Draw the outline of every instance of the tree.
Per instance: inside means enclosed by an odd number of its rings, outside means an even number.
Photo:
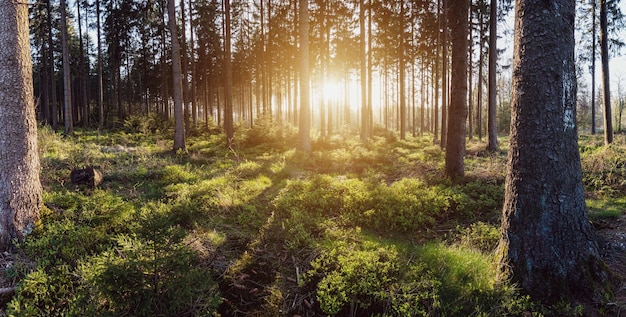
[[[97,93],[98,115],[99,118],[98,123],[98,131],[101,133],[104,127],[104,113],[103,90],[103,70],[101,34],[100,6],[100,0],[96,0],[96,17],[97,39],[97,79],[98,92]]]
[[[228,148],[231,148],[234,134],[233,117],[232,94],[232,85],[231,46],[231,19],[230,0],[225,0],[224,4],[225,24],[225,34],[224,61],[225,83],[225,87],[224,92],[225,96],[224,119],[224,127],[226,134]]]
[[[496,48],[497,40],[497,0],[491,0],[490,7],[489,32],[489,42],[488,65],[488,141],[487,150],[494,153],[497,149],[497,126],[496,83],[497,46]]]
[[[605,146],[613,142],[613,131],[611,115],[610,79],[609,72],[609,56],[607,16],[607,0],[600,0],[600,48],[601,52],[603,95],[604,123],[604,140]]]
[[[168,0],[168,22],[171,35],[172,51],[172,70],[174,94],[174,116],[175,126],[173,150],[185,150],[185,133],[183,115],[183,106],[182,83],[180,47],[178,41],[178,34],[176,22],[175,4],[175,0]]]
[[[22,2],[10,1],[0,1],[0,56],[0,124],[0,249],[8,251],[14,239],[22,240],[32,229],[39,216],[39,211],[42,201],[42,190],[39,178],[40,167],[37,144],[37,128],[35,114],[28,22],[28,5]]]
[[[365,12],[366,8],[364,0],[359,0],[359,26],[360,42],[359,40],[360,49],[359,53],[360,59],[361,99],[361,126],[360,135],[361,141],[365,142],[369,139],[370,131],[370,124],[367,95],[367,65],[366,48],[365,17]]]
[[[60,0],[61,22],[62,48],[64,95],[64,135],[73,135],[72,110],[72,95],[71,82],[70,63],[69,50],[68,37],[66,4],[66,0]]]
[[[469,20],[468,18],[469,0],[457,0],[451,2],[449,8],[450,12],[449,16],[452,23],[452,66],[449,120],[446,147],[445,170],[447,176],[454,180],[462,179],[464,175],[464,159],[466,143],[467,96],[468,84],[467,76]]]
[[[308,5],[308,0],[299,0],[300,36],[300,97],[299,128],[298,133],[299,135],[298,150],[308,153],[311,152],[310,131],[311,124],[310,111],[310,98],[309,94],[310,86],[309,59],[309,38]]]
[[[603,268],[592,228],[588,220],[583,192],[580,159],[577,141],[576,110],[576,80],[574,56],[574,16],[575,0],[518,0],[516,6],[511,134],[508,159],[502,222],[502,235],[499,247],[500,270],[527,293],[539,300],[553,303],[567,296],[588,295],[597,286],[606,281],[607,275]]]

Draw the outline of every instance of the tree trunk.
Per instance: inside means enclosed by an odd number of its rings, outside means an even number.
[[[449,119],[447,138],[445,164],[446,175],[453,180],[461,180],[464,176],[464,159],[466,147],[467,92],[468,88],[467,73],[468,51],[468,32],[469,26],[468,22],[469,0],[454,0],[450,6],[450,14],[452,25],[452,70]]]
[[[182,74],[181,78],[182,82],[183,102],[183,111],[185,131],[185,135],[188,136],[191,134],[190,111],[189,106],[188,80],[188,58],[187,51],[186,30],[185,32],[186,24],[185,0],[180,0],[182,33],[181,34],[182,61],[181,70]]]
[[[194,30],[194,24],[193,5],[192,0],[189,0],[189,17],[190,35],[190,39],[189,48],[191,59],[191,70],[190,93],[191,104],[192,122],[192,126],[194,129],[197,127],[198,113],[196,95],[197,76],[196,73],[195,51]]]
[[[591,0],[592,4],[592,41],[591,64],[591,134],[594,135],[596,134],[596,94],[595,96],[596,88],[595,74],[596,72],[596,37],[597,33],[596,20],[596,0]]]
[[[183,101],[182,82],[180,49],[178,41],[178,32],[176,23],[175,0],[168,0],[168,23],[171,36],[172,53],[172,72],[173,80],[174,102],[174,116],[175,126],[173,150],[185,150],[185,134],[183,112]]]
[[[308,153],[311,153],[310,130],[311,126],[310,109],[310,98],[309,94],[310,86],[309,59],[309,23],[308,0],[299,0],[300,36],[300,100],[299,123],[298,133],[299,135],[298,150]]]
[[[366,67],[367,63],[366,58],[366,51],[365,20],[365,0],[360,0],[359,5],[359,15],[360,57],[361,101],[361,130],[360,137],[362,142],[367,141],[370,133],[369,128],[369,119],[367,116],[368,112],[367,107],[367,71]]]
[[[77,9],[79,32],[80,60],[80,74],[81,90],[80,94],[82,99],[83,108],[82,109],[82,125],[84,129],[87,129],[89,122],[88,118],[89,116],[89,108],[87,92],[87,79],[88,73],[85,67],[85,63],[84,50],[81,19],[80,6],[80,0],[76,1]],[[84,18],[87,19],[87,17]]]
[[[604,120],[604,143],[607,145],[613,142],[613,133],[611,109],[610,83],[609,68],[608,41],[607,18],[607,0],[600,0],[600,33],[601,55],[602,70],[603,98]]]
[[[583,193],[580,158],[577,141],[576,112],[576,80],[574,56],[574,30],[575,0],[518,0],[516,10],[513,81],[513,95],[511,117],[511,131],[502,222],[502,236],[498,252],[501,271],[506,274],[527,293],[537,300],[552,303],[566,297],[582,295],[589,300],[589,292],[606,281],[594,233],[588,219]]]
[[[37,126],[35,114],[28,20],[28,4],[11,1],[0,1],[0,79],[0,139],[0,250],[9,250],[14,239],[21,241],[33,228],[39,216],[39,211],[42,201],[42,190],[39,177],[40,169],[37,140]]]
[[[56,80],[54,62],[54,51],[53,36],[52,27],[53,29],[52,20],[52,15],[51,0],[48,0],[46,8],[47,8],[47,14],[48,36],[48,58],[50,70],[50,79],[51,101],[51,117],[52,127],[55,132],[58,127],[58,114],[57,97]]]
[[[497,45],[497,0],[491,0],[490,9],[489,49],[488,58],[488,123],[487,121],[488,139],[487,150],[494,153],[497,149],[497,115],[496,94],[497,90],[496,85],[496,74],[497,52],[496,43]]]
[[[230,0],[225,0],[224,4],[225,20],[225,25],[224,70],[225,75],[224,92],[225,96],[224,115],[224,127],[226,134],[228,148],[232,148],[232,144],[234,135],[233,114],[232,93],[232,81],[231,50],[231,23]]]
[[[103,130],[104,124],[104,115],[103,92],[103,69],[102,56],[101,33],[100,10],[100,0],[96,0],[97,38],[97,55],[98,77],[98,95],[97,99],[99,112],[98,130],[100,134]]]
[[[64,94],[64,135],[73,135],[72,110],[72,100],[71,77],[70,68],[69,49],[66,18],[66,0],[60,0],[61,22],[62,46],[63,70]]]
[[[448,96],[447,98],[448,90],[448,43],[448,0],[442,0],[442,25],[443,29],[442,34],[442,97],[441,120],[441,142],[440,144],[441,148],[445,148],[447,141],[447,126],[448,120],[447,116],[448,108]]]
[[[405,89],[405,81],[404,42],[404,1],[400,1],[400,26],[401,34],[400,32],[399,55],[399,60],[398,64],[399,70],[399,87],[400,109],[400,138],[404,141],[406,138],[407,112],[406,108]]]

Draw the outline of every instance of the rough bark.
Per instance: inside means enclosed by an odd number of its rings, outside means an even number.
[[[466,144],[467,93],[468,89],[467,71],[468,55],[468,40],[469,26],[468,22],[469,0],[457,0],[450,3],[450,12],[449,16],[452,24],[452,63],[451,86],[449,120],[447,138],[445,164],[445,171],[447,176],[454,180],[458,180],[464,178],[464,160]]]
[[[300,103],[298,135],[299,134],[298,150],[308,153],[311,152],[310,131],[311,126],[310,109],[310,98],[309,94],[310,86],[309,59],[309,25],[308,18],[309,14],[308,9],[308,0],[299,0],[300,36]]]
[[[589,292],[603,283],[606,276],[599,255],[594,233],[588,220],[582,186],[580,158],[577,141],[576,110],[576,81],[574,55],[574,30],[575,0],[544,1],[540,0],[518,0],[516,7],[511,131],[502,222],[502,236],[499,247],[500,269],[526,292],[536,299],[545,302],[554,302],[564,297],[589,296]]]
[[[9,250],[13,239],[22,240],[32,229],[39,216],[39,210],[42,200],[42,190],[39,176],[40,166],[37,148],[37,128],[34,103],[28,20],[28,7],[26,3],[11,1],[0,1],[0,250]]]
[[[168,24],[171,35],[172,53],[172,72],[173,80],[174,102],[174,113],[175,129],[173,151],[186,149],[185,142],[185,137],[183,111],[182,77],[181,70],[181,66],[180,47],[178,41],[178,32],[176,23],[175,0],[168,0]]]

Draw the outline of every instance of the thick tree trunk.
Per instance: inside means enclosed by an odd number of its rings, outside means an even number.
[[[300,101],[299,122],[298,135],[299,133],[298,150],[308,153],[311,152],[310,131],[311,126],[310,109],[310,98],[309,94],[310,86],[309,59],[309,24],[308,19],[309,15],[308,8],[308,0],[299,0],[300,38]]]
[[[456,0],[450,3],[450,14],[452,25],[452,67],[451,92],[445,163],[445,171],[447,176],[454,180],[461,180],[464,176],[464,159],[466,147],[467,92],[468,90],[467,72],[468,50],[468,32],[469,26],[468,22],[469,0]]]
[[[488,60],[488,123],[487,121],[488,129],[488,141],[487,150],[494,153],[497,149],[497,118],[496,91],[497,91],[496,84],[496,74],[497,52],[496,43],[497,45],[497,0],[491,0],[490,9],[489,47]]]
[[[602,74],[602,81],[603,87],[602,91],[603,95],[604,123],[604,143],[607,145],[613,142],[613,132],[611,108],[610,83],[609,68],[608,42],[607,17],[607,0],[600,0],[600,38],[601,52]]]
[[[26,3],[11,1],[0,1],[0,250],[8,250],[11,246],[13,239],[22,240],[32,229],[39,216],[39,210],[42,200],[42,190],[39,177],[40,169],[37,145],[37,127],[35,115],[29,35],[28,14],[28,7]]]
[[[174,102],[174,116],[175,126],[173,150],[183,150],[186,148],[185,141],[185,136],[183,112],[183,103],[182,82],[180,49],[178,41],[178,34],[176,22],[175,0],[168,0],[168,23],[171,36],[172,50],[172,72],[173,80]]]
[[[589,292],[606,279],[592,228],[588,220],[581,178],[581,167],[577,141],[576,112],[576,81],[574,55],[574,30],[575,0],[546,1],[542,0],[518,0],[516,8],[511,132],[502,222],[502,237],[499,248],[500,268],[506,274],[526,292],[539,301],[554,302],[564,297],[582,295],[589,297]]]

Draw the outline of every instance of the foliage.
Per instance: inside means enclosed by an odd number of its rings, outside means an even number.
[[[486,157],[479,153],[468,158],[468,181],[455,185],[442,177],[443,151],[427,136],[399,140],[393,132],[375,135],[370,143],[362,143],[347,132],[313,140],[312,154],[298,153],[286,146],[292,136],[286,127],[281,133],[273,123],[257,120],[258,126],[245,132],[234,150],[227,150],[222,136],[199,130],[188,139],[188,152],[171,153],[167,133],[130,129],[101,135],[79,130],[72,138],[62,138],[45,127],[40,134],[45,193],[41,219],[32,235],[19,247],[25,256],[36,262],[37,266],[17,265],[6,271],[20,286],[7,308],[8,315],[25,316],[46,314],[51,316],[104,315],[198,315],[279,312],[290,315],[314,314],[409,316],[501,316],[574,314],[581,309],[565,300],[559,307],[543,307],[532,302],[506,281],[496,281],[493,253],[500,236],[498,222],[504,192],[502,169],[504,151]],[[582,153],[586,187],[594,190],[587,202],[593,220],[614,219],[623,210],[619,179],[623,148],[618,144],[605,149],[593,139],[583,140]],[[68,183],[69,170],[84,163],[101,167],[106,179],[99,189],[85,190]]]

